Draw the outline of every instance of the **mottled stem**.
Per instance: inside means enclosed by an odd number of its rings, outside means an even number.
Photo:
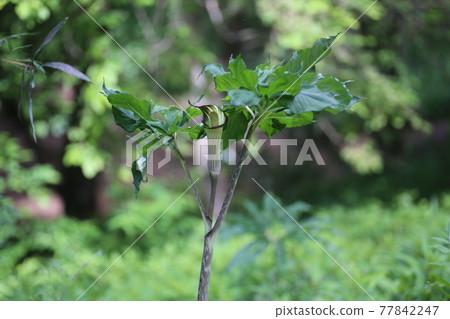
[[[207,301],[209,292],[209,285],[211,272],[212,262],[214,247],[216,236],[212,235],[214,234],[210,232],[205,235],[204,240],[204,244],[202,260],[200,278],[198,294],[197,301]]]
[[[214,226],[204,237],[204,245],[201,269],[198,296],[197,301],[208,301],[209,286],[213,254],[215,241],[223,221],[227,212],[242,169],[244,160],[247,154],[247,147],[245,143],[242,150],[241,150],[237,164],[230,181],[226,195],[220,212]]]

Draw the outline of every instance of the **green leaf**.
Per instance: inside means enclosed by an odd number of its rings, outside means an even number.
[[[209,72],[213,78],[219,75],[222,75],[226,73],[224,70],[222,65],[218,64],[206,64],[203,68],[202,74],[204,71]]]
[[[230,104],[236,106],[253,106],[258,105],[261,99],[255,92],[243,89],[239,89],[237,90],[232,90],[228,91],[228,95],[229,95],[231,99]]]
[[[358,102],[361,98],[351,95],[344,82],[339,81],[337,78],[330,76],[326,76],[319,73],[309,73],[301,77],[301,90],[287,106],[295,115],[303,112],[320,111],[325,110],[335,114],[351,107],[354,103]]]
[[[151,107],[151,111],[149,112],[154,113],[161,113],[167,110],[168,108],[164,106],[156,105],[155,105]]]
[[[286,127],[285,124],[280,123],[277,119],[273,118],[267,118],[263,120],[259,126],[269,139],[273,136],[272,135],[276,134],[280,132]]]
[[[229,147],[230,140],[239,140],[244,138],[250,118],[245,108],[236,108],[228,108],[229,113],[226,112],[228,119],[227,123],[224,128],[222,135],[222,148],[225,149]]]
[[[285,93],[295,96],[300,90],[301,84],[298,80],[298,76],[294,74],[286,73],[275,76],[272,81],[268,85],[267,87],[259,87],[260,94],[269,98],[274,98],[281,94],[285,94]]]
[[[142,100],[144,99],[139,99],[130,94],[122,93],[115,93],[113,94],[108,94],[107,97],[108,101],[110,102],[112,106],[128,110],[133,112],[136,118],[140,118],[146,120],[153,120],[150,115],[151,107],[155,105],[152,101]]]
[[[272,135],[280,133],[284,128],[289,128],[305,126],[314,122],[313,116],[313,112],[307,112],[299,114],[289,114],[285,111],[281,112],[272,113],[263,120],[260,125],[259,125],[265,134],[271,139]]]
[[[145,121],[142,119],[137,118],[132,111],[118,107],[113,106],[112,110],[113,112],[114,119],[116,124],[126,131],[130,133],[131,133],[138,129],[139,128],[143,128],[145,125]]]
[[[133,177],[133,185],[134,183],[136,197],[138,196],[137,195],[140,190],[140,184],[143,182],[147,182],[147,180],[143,180],[146,172],[147,166],[147,158],[143,156],[140,157],[140,158],[136,160],[132,163],[132,167],[131,169]]]
[[[324,38],[319,39],[314,43],[313,47],[297,51],[294,52],[290,60],[282,67],[277,70],[277,73],[280,74],[286,72],[295,74],[300,75],[305,72],[314,72],[314,65],[329,55],[331,51],[330,47],[333,42],[338,34]]]
[[[188,120],[187,113],[182,110],[179,109],[174,106],[172,106],[164,113],[166,129],[168,130],[168,134],[171,135],[180,130],[181,127],[185,126],[188,122]]]
[[[196,140],[196,139],[200,139],[206,136],[206,132],[203,124],[199,124],[199,125],[187,127],[180,130],[179,132],[184,133],[188,133],[191,139]]]
[[[257,82],[258,82],[258,75],[254,71],[248,70],[246,66],[244,61],[242,60],[241,55],[238,55],[236,59],[231,58],[229,64],[228,68],[230,71],[232,76],[236,81],[238,83],[239,87],[254,90]]]
[[[197,107],[189,107],[185,110],[186,112],[190,117],[190,118],[194,118],[198,116],[202,115],[202,111]]]
[[[205,66],[203,70],[206,71],[212,75],[214,79],[217,91],[219,92],[233,90],[241,88],[245,88],[250,90],[254,90],[257,82],[258,82],[258,76],[256,72],[251,70],[247,69],[245,64],[240,55],[236,59],[230,58],[228,69],[231,71],[229,72],[225,72],[222,66],[218,64],[209,64]]]
[[[289,115],[286,114],[286,112],[278,112],[273,118],[277,120],[281,123],[287,126],[285,127],[288,128],[299,127],[304,126],[310,124],[314,122],[313,113],[311,112],[307,112],[299,114]]]
[[[274,72],[274,67],[272,68],[266,68],[262,69],[259,67],[267,65],[265,64],[257,67],[256,70],[258,78],[257,85],[263,87],[268,87],[270,82],[270,77]]]
[[[176,123],[178,123],[182,117],[184,112],[181,110],[180,110],[173,106],[172,106],[165,112],[164,116],[166,121],[166,127],[170,128],[172,126]]]

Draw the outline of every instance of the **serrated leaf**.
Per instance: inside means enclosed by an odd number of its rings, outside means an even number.
[[[327,76],[317,73],[310,73],[304,75],[301,79],[301,90],[287,106],[293,114],[298,114],[304,112],[316,112],[324,110],[328,111],[334,114],[347,109],[351,107],[354,103],[358,102],[361,98],[351,95],[345,84],[332,76]]]
[[[240,84],[234,78],[231,74],[232,73],[225,73],[225,74],[217,76],[214,78],[216,91],[220,92],[224,92],[229,90],[238,89],[240,88]]]
[[[56,69],[72,75],[85,81],[90,82],[91,82],[89,78],[83,73],[75,68],[65,63],[59,62],[50,62],[42,64],[43,67],[48,67]]]
[[[235,59],[231,58],[229,62],[228,68],[231,72],[225,72],[222,66],[218,64],[209,64],[204,67],[204,70],[210,73],[213,77],[215,82],[216,90],[220,92],[225,91],[233,90],[243,88],[251,90],[254,90],[257,82],[258,82],[258,76],[256,72],[251,70],[247,69],[245,64],[240,55]]]
[[[236,81],[241,88],[245,88],[250,90],[254,90],[257,82],[258,82],[258,76],[256,72],[251,70],[247,69],[246,64],[239,54],[236,59],[231,58],[229,64],[228,68],[230,71],[232,76]]]
[[[102,94],[106,97],[108,97],[108,95],[113,94],[119,94],[122,92],[115,90],[111,90],[106,87],[105,82],[104,80],[103,82],[102,89],[104,91],[100,93]]]
[[[236,90],[232,90],[228,91],[228,95],[230,96],[230,104],[236,106],[253,106],[258,105],[261,99],[255,92],[243,89],[240,89]]]

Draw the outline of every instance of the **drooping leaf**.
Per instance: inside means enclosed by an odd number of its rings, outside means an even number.
[[[143,179],[146,173],[147,167],[147,158],[143,156],[141,156],[136,160],[132,163],[131,172],[132,170],[133,180],[133,185],[134,183],[136,197],[138,196],[137,195],[140,190],[140,185],[142,182],[146,182],[148,181]]]
[[[43,67],[48,67],[56,69],[72,75],[81,79],[88,82],[91,82],[89,78],[83,73],[75,68],[65,63],[59,62],[50,62],[42,64]]]
[[[32,60],[35,60],[41,51],[53,38],[59,31],[64,25],[67,22],[68,18],[67,16],[63,21],[53,28],[47,35],[42,43],[36,51],[33,56]]]
[[[243,89],[239,89],[237,90],[232,90],[228,91],[228,95],[230,96],[230,104],[236,106],[254,106],[258,105],[261,99],[255,92],[249,90]]]

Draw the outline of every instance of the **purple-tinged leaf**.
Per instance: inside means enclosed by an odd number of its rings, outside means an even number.
[[[67,16],[63,21],[53,28],[48,34],[33,56],[33,60],[36,59],[36,58],[40,52],[53,38],[59,31],[64,25],[67,22],[68,18]]]
[[[50,62],[42,64],[43,67],[47,67],[54,68],[77,77],[85,81],[90,82],[92,81],[85,75],[85,74],[71,66],[67,64],[60,62]]]
[[[28,81],[28,93],[29,111],[30,123],[31,123],[34,141],[37,143],[37,141],[34,123],[33,114],[32,94],[32,89],[34,85],[33,76],[34,78],[34,71],[33,69],[30,73]]]

